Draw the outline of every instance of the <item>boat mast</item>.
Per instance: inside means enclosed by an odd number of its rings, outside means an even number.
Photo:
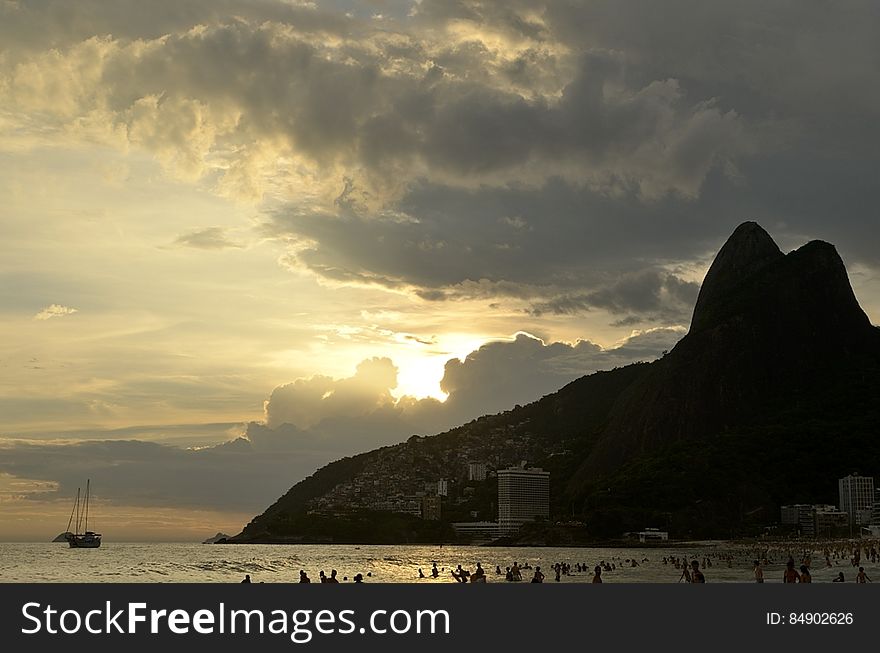
[[[90,479],[87,479],[87,488],[85,498],[85,528],[84,532],[88,532],[88,515],[90,492]]]
[[[79,488],[78,488],[76,501],[74,506],[72,509],[67,528],[66,532],[70,533],[70,527],[73,521],[74,513],[75,515],[79,502]]]
[[[80,528],[81,524],[80,496],[80,488],[77,489],[76,510],[76,525],[75,534],[79,534],[81,532]]]

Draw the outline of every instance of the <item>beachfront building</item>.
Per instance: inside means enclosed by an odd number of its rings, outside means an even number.
[[[468,481],[485,481],[487,476],[487,467],[485,462],[468,462]]]
[[[422,498],[421,513],[422,519],[426,520],[439,521],[441,518],[441,497],[436,495],[433,496],[429,495]]]
[[[781,524],[795,528],[794,529],[800,537],[809,538],[829,538],[847,535],[849,527],[849,517],[847,513],[832,505],[818,504],[790,504],[781,507]]]
[[[804,537],[815,537],[815,517],[814,513],[817,507],[810,504],[790,504],[781,506],[781,524],[788,526],[793,526],[797,533]]]
[[[668,541],[669,537],[667,531],[661,531],[656,528],[652,528],[648,527],[643,531],[637,533],[640,543],[644,543],[660,541]]]
[[[874,481],[873,477],[861,476],[857,474],[851,474],[839,480],[839,487],[840,509],[848,514],[851,524],[856,525],[866,524],[870,521],[875,499]]]
[[[517,532],[524,523],[549,518],[549,472],[539,468],[514,467],[506,469],[498,470],[498,525],[501,535],[509,535]]]
[[[880,490],[876,490],[875,495],[875,500],[873,506],[870,523],[871,525],[880,526]]]
[[[815,506],[814,515],[814,529],[815,537],[823,539],[831,539],[841,537],[845,537],[849,532],[850,517],[846,512],[839,510],[834,506]]]

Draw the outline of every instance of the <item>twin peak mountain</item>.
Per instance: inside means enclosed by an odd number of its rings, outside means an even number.
[[[442,522],[429,522],[374,511],[381,499],[424,489],[424,481],[446,477],[466,486],[467,460],[482,460],[500,468],[523,460],[551,471],[551,521],[584,524],[576,528],[536,527],[531,530],[532,543],[561,544],[607,538],[653,525],[667,528],[677,537],[731,537],[757,533],[777,519],[780,503],[836,502],[837,478],[857,470],[880,474],[880,329],[872,325],[853,294],[843,262],[832,245],[815,240],[786,255],[755,221],[738,226],[714,259],[701,288],[688,334],[661,359],[588,375],[531,404],[477,420],[442,434],[409,441],[331,463],[295,486],[230,541],[435,542],[453,538],[447,522],[472,518],[494,519],[494,494],[475,486],[464,501],[452,502]]]

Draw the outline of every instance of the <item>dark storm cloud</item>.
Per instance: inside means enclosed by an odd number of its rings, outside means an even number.
[[[3,4],[4,55],[13,68],[6,81],[14,100],[36,112],[39,98],[64,110],[61,119],[74,123],[94,111],[103,112],[137,144],[152,149],[190,176],[204,174],[210,156],[225,158],[224,181],[256,185],[255,161],[293,155],[312,167],[310,175],[345,187],[335,204],[320,206],[295,198],[268,216],[269,232],[296,245],[287,261],[334,281],[409,287],[429,301],[464,295],[462,284],[480,284],[533,297],[537,307],[598,306],[618,275],[657,277],[671,263],[692,261],[711,253],[738,222],[757,218],[781,240],[820,237],[838,244],[847,261],[876,265],[878,230],[874,197],[880,168],[873,143],[880,140],[880,53],[877,10],[870,2],[715,3],[675,0],[659,9],[650,1],[421,2],[408,14],[400,3],[389,5],[391,18],[364,19],[372,10],[364,3],[348,16],[336,4],[316,8],[281,2],[252,2],[135,3],[47,2]],[[603,304],[618,311],[640,310],[608,297]],[[70,73],[53,82],[45,73],[60,68]],[[668,305],[648,318],[682,311]],[[672,287],[662,299],[677,302]]]
[[[534,304],[531,308],[531,314],[553,313],[557,315],[576,314],[596,308],[602,308],[613,314],[636,313],[647,317],[661,315],[668,321],[675,322],[685,321],[696,300],[700,284],[684,281],[672,274],[649,271],[642,271],[637,273],[628,274],[610,286],[589,293],[561,295],[548,301]]]
[[[316,243],[300,261],[320,274],[323,269],[378,272],[391,283],[406,282],[422,287],[418,295],[429,300],[449,299],[457,283],[482,280],[545,284],[569,280],[582,287],[582,293],[545,293],[546,311],[569,311],[604,304],[618,310],[637,310],[608,297],[608,282],[597,272],[615,267],[642,279],[660,274],[655,262],[690,260],[713,252],[740,220],[760,219],[782,240],[815,237],[838,243],[847,261],[878,265],[878,228],[874,196],[880,168],[874,143],[880,140],[880,46],[877,41],[878,15],[871,3],[859,2],[840,7],[822,3],[667,3],[661,11],[647,2],[554,2],[531,6],[546,22],[540,38],[583,52],[557,104],[508,96],[501,92],[468,94],[465,87],[438,92],[427,134],[437,130],[433,160],[439,168],[460,169],[477,178],[488,171],[559,156],[573,166],[594,157],[612,170],[616,153],[623,153],[629,174],[612,175],[606,187],[581,186],[572,179],[556,178],[532,187],[509,183],[464,189],[428,180],[410,186],[397,206],[415,219],[412,223],[388,222],[369,214],[336,216],[318,227],[305,218],[275,218]],[[416,15],[431,26],[455,20],[512,34],[520,32],[509,19],[521,6],[515,3],[421,3]],[[661,157],[643,149],[659,134],[661,117],[676,107],[690,117],[685,135]],[[498,219],[525,214],[532,229],[529,234],[502,233]],[[665,189],[678,191],[645,200],[643,190],[668,166]],[[683,282],[667,294],[685,304],[693,297],[694,284]],[[618,85],[630,90],[626,102],[615,103],[606,89]],[[693,183],[694,196],[681,195]]]

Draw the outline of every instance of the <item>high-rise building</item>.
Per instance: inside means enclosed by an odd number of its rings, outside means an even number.
[[[487,470],[486,463],[482,462],[469,462],[468,467],[468,481],[486,481]]]
[[[880,526],[880,489],[875,489],[875,498],[874,502],[870,521],[871,525]]]
[[[498,471],[498,501],[499,529],[502,535],[514,534],[524,523],[549,518],[549,481],[550,473],[539,468],[530,468],[516,467]]]
[[[441,519],[441,496],[426,496],[422,498],[421,515],[424,520],[432,520],[436,521]]]
[[[436,484],[436,495],[445,497],[448,496],[448,481],[444,479],[439,479]]]
[[[812,537],[815,535],[814,520],[814,513],[815,507],[811,504],[791,504],[781,506],[781,523],[785,525],[795,526],[799,535],[806,537]]]
[[[850,524],[857,525],[870,521],[871,513],[875,499],[874,482],[873,477],[860,476],[859,474],[853,474],[839,479],[840,510],[849,514]]]

